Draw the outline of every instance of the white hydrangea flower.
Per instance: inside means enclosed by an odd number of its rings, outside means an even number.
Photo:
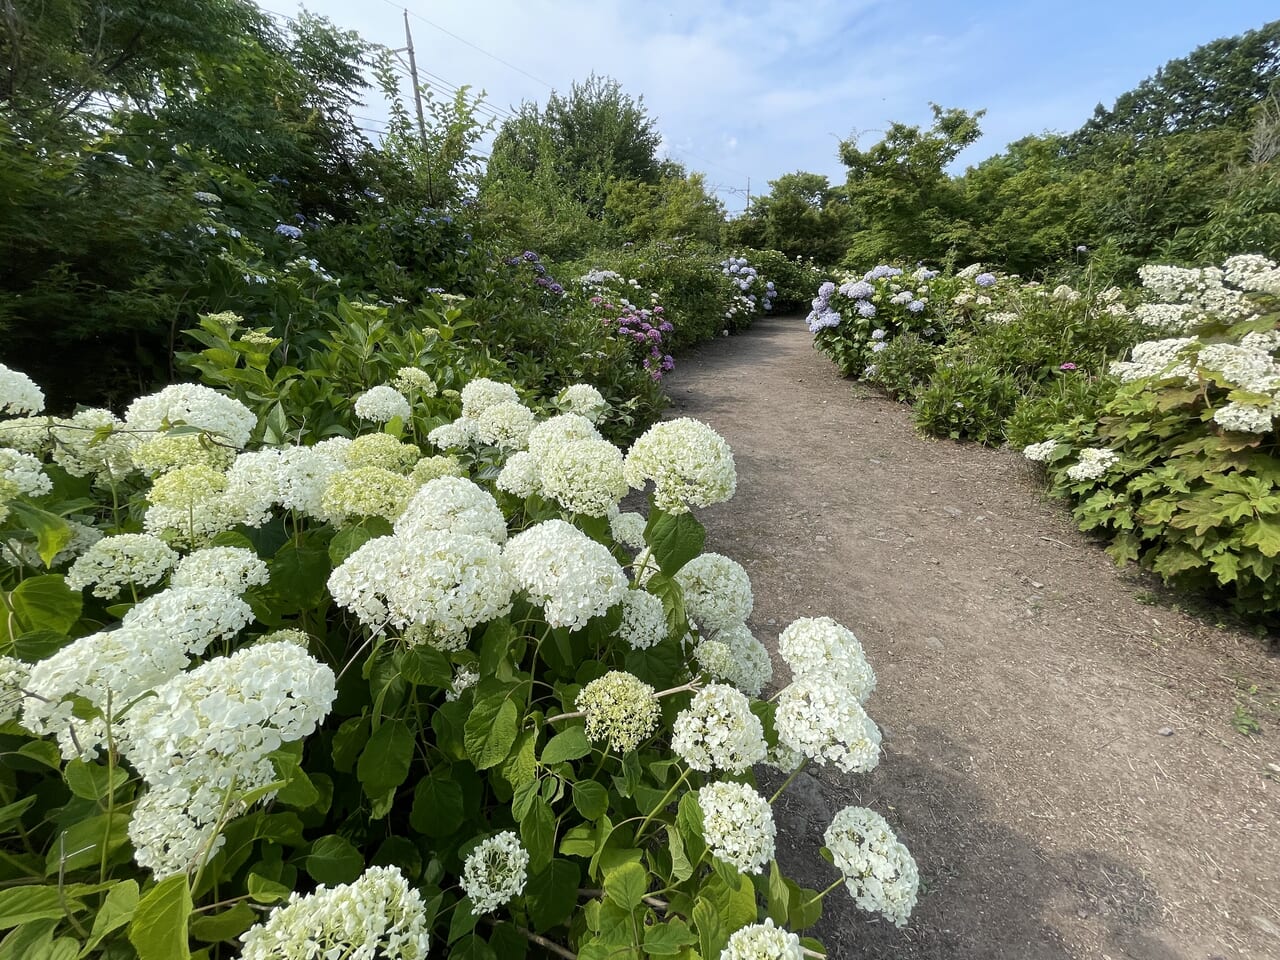
[[[235,526],[247,511],[247,504],[229,495],[226,475],[204,465],[192,465],[172,470],[156,479],[147,495],[150,504],[144,516],[144,529],[149,533],[185,546],[196,546]]]
[[[692,769],[707,772],[718,769],[733,774],[741,773],[766,758],[767,748],[760,719],[752,713],[747,697],[733,687],[719,684],[710,684],[695,694],[690,705],[677,716],[673,727],[672,748]]]
[[[543,608],[545,618],[550,625],[576,631],[623,599],[629,588],[627,577],[608,549],[565,521],[556,519],[539,523],[518,534],[509,541],[504,551],[504,557],[520,589],[526,591],[533,602]]]
[[[1214,421],[1227,430],[1260,434],[1268,433],[1272,429],[1274,413],[1272,407],[1262,407],[1236,402],[1230,402],[1216,409],[1213,416]]]
[[[353,407],[356,414],[361,419],[377,423],[387,423],[396,418],[406,422],[411,416],[410,405],[406,397],[390,385],[383,384],[372,387],[356,397]]]
[[[330,575],[328,586],[336,604],[352,611],[366,626],[375,627],[387,622],[401,628],[416,625],[427,627],[434,638],[453,638],[510,611],[513,582],[506,568],[500,548],[490,539],[436,530],[421,532],[410,538],[397,535],[370,540],[354,552]]]
[[[747,784],[732,782],[712,782],[698,791],[698,802],[703,814],[703,833],[712,855],[746,874],[759,874],[775,854],[776,828],[768,801]]]
[[[909,851],[897,838],[883,817],[868,808],[849,806],[839,811],[824,834],[824,843],[832,855],[834,865],[844,875],[848,891],[860,908],[881,914],[899,927],[905,925],[916,903],[919,881],[917,866]]]
[[[334,522],[342,523],[355,518],[378,517],[394,521],[402,514],[416,491],[413,480],[377,465],[344,470],[333,474],[328,478],[320,505],[323,518]]]
[[[649,479],[654,481],[654,503],[669,513],[685,513],[693,506],[702,507],[729,500],[736,491],[736,472],[732,452],[724,439],[707,425],[687,417],[653,425],[637,440],[628,453],[624,466],[624,474],[629,485],[641,490]]]
[[[99,408],[87,408],[77,412],[69,418],[56,421],[52,430],[53,444],[52,459],[74,477],[82,477],[94,474],[104,474],[118,479],[128,475],[134,468],[132,452],[139,442],[139,437],[126,431],[124,422],[108,410]]]
[[[636,551],[643,549],[646,545],[644,537],[647,522],[644,516],[636,512],[615,512],[610,515],[610,531],[615,541]]]
[[[778,652],[791,668],[794,677],[815,675],[846,686],[864,705],[876,686],[876,676],[866,658],[864,650],[854,634],[830,617],[798,619],[785,628],[779,636]]]
[[[600,433],[591,421],[579,414],[568,413],[554,416],[537,424],[529,434],[527,444],[529,453],[540,461],[551,449],[562,444],[578,440],[602,439]]]
[[[1198,368],[1202,371],[1212,371],[1220,374],[1230,383],[1252,392],[1271,393],[1280,388],[1280,367],[1267,350],[1258,348],[1256,339],[1247,344],[1242,340],[1240,344],[1218,343],[1205,344],[1198,353],[1196,360]]]
[[[477,441],[475,421],[462,418],[445,424],[432,429],[428,435],[428,441],[434,446],[442,450],[462,450],[474,445]]]
[[[456,701],[464,691],[470,688],[480,681],[479,674],[472,666],[462,665],[457,667],[450,685],[445,694],[445,699],[449,702]]]
[[[83,637],[32,666],[28,687],[36,696],[25,701],[21,724],[36,735],[55,734],[65,758],[92,758],[107,731],[101,719],[79,720],[74,715],[71,697],[81,697],[102,713],[121,714],[140,696],[179,673],[214,640],[230,639],[252,620],[252,611],[238,596],[216,588],[171,588],[143,601],[128,612],[119,628]]]
[[[430,931],[421,894],[406,881],[397,866],[371,867],[354,882],[329,888],[321,883],[312,894],[291,893],[286,905],[275,907],[264,923],[255,925],[242,935],[242,960],[325,960],[332,957],[348,960],[423,960],[429,953]]]
[[[519,403],[518,393],[512,385],[485,378],[477,378],[472,380],[463,387],[461,393],[463,418],[476,420],[489,408],[505,402]]]
[[[205,548],[194,552],[180,560],[170,582],[173,587],[216,587],[242,596],[250,587],[265,585],[269,580],[269,571],[266,563],[251,550],[243,547],[224,546]]]
[[[411,470],[420,458],[421,452],[417,445],[402,442],[392,435],[384,433],[373,433],[360,436],[351,441],[344,449],[342,455],[347,466],[353,468],[375,466],[397,473],[404,474]]]
[[[538,461],[531,453],[520,451],[510,456],[495,480],[495,485],[498,489],[523,499],[532,496],[540,490]]]
[[[150,477],[181,466],[194,465],[205,465],[219,471],[224,471],[236,460],[236,451],[230,447],[213,442],[207,434],[179,434],[163,433],[144,440],[131,448],[131,454],[134,466]]]
[[[881,735],[879,729],[866,713],[853,692],[817,676],[805,676],[794,681],[778,694],[775,720],[780,742],[824,766],[830,763],[849,773],[865,772],[874,768],[879,760]]]
[[[530,858],[528,852],[520,843],[514,832],[505,831],[482,841],[466,857],[460,882],[466,894],[472,901],[472,913],[477,916],[490,913],[524,892]]]
[[[1059,440],[1050,439],[1039,443],[1025,446],[1022,452],[1025,459],[1034,462],[1047,462],[1059,445]]]
[[[0,725],[6,724],[17,718],[22,706],[25,695],[23,691],[28,685],[30,666],[24,662],[10,656],[0,656]]]
[[[1107,448],[1084,448],[1079,453],[1078,462],[1067,469],[1065,473],[1068,478],[1075,481],[1096,480],[1103,476],[1119,459],[1118,454]]]
[[[0,412],[15,415],[32,415],[42,413],[46,399],[41,389],[25,374],[0,364]]]
[[[1110,364],[1109,371],[1126,383],[1149,377],[1172,378],[1184,378],[1192,375],[1192,365],[1183,359],[1187,348],[1199,342],[1195,337],[1184,337],[1148,341],[1138,344],[1131,350],[1131,361],[1117,361]]]
[[[598,422],[609,407],[609,403],[595,387],[588,384],[574,384],[564,389],[557,397],[557,403],[567,408],[568,412],[580,415],[593,422]]]
[[[743,623],[749,618],[753,608],[753,596],[749,577],[744,568],[731,558],[715,553],[705,553],[693,559],[676,573],[675,579],[682,589],[687,614],[707,630],[717,630]]]
[[[533,411],[517,401],[504,401],[486,407],[475,419],[475,436],[481,443],[512,451],[525,449],[528,437],[537,422]]]
[[[436,455],[421,458],[414,466],[411,477],[415,484],[423,485],[432,480],[443,477],[466,477],[466,471],[459,460],[451,456]]]
[[[1136,306],[1134,312],[1135,321],[1151,330],[1166,333],[1184,333],[1192,329],[1205,319],[1205,315],[1189,304],[1144,303]]]
[[[796,934],[775,926],[771,918],[767,918],[763,924],[753,924],[740,928],[731,935],[720,956],[720,960],[804,960],[805,955]]]
[[[1238,255],[1227,259],[1224,264],[1224,280],[1246,291],[1280,295],[1280,265],[1261,255]]]
[[[631,674],[623,671],[611,671],[587,684],[580,692],[575,701],[575,708],[585,714],[585,734],[591,742],[608,742],[609,748],[620,754],[626,754],[634,750],[656,731],[660,715],[660,705],[653,687]]]
[[[323,496],[331,478],[344,469],[343,458],[332,452],[332,448],[323,443],[313,446],[291,446],[280,449],[273,499],[284,509],[295,511],[305,516],[320,519],[323,515]],[[239,480],[235,464],[228,473],[229,486],[237,489]]]
[[[275,642],[249,646],[227,657],[217,657],[164,683],[125,715],[121,734],[125,755],[157,798],[156,809],[177,809],[200,834],[221,818],[231,789],[235,796],[269,784],[277,778],[269,755],[283,744],[309,736],[328,713],[337,694],[333,671],[292,642]],[[161,877],[184,871],[193,865],[189,827],[170,837],[156,831],[143,810],[135,812],[130,828],[137,862]],[[165,826],[182,828],[182,819],[164,818]],[[244,805],[232,802],[233,811],[242,811]]]
[[[768,651],[745,624],[735,624],[721,629],[713,636],[699,640],[694,648],[693,655],[700,671],[719,681],[730,684],[749,696],[756,697],[771,682],[773,675],[772,662]]]
[[[58,421],[48,416],[33,416],[31,417],[19,417],[0,421],[0,446],[10,448],[42,457],[51,451],[54,443],[53,427]]]
[[[35,456],[9,448],[0,448],[0,499],[10,499],[15,496],[39,497],[52,491],[52,483],[49,477],[44,473],[42,464]]]
[[[669,634],[669,627],[664,606],[659,598],[641,589],[627,590],[622,600],[622,620],[615,634],[633,649],[648,649],[665,640]]]
[[[437,384],[425,371],[414,367],[402,367],[397,372],[392,382],[395,389],[405,394],[416,391],[424,398],[435,397],[438,391]]]
[[[216,435],[222,441],[238,449],[246,445],[257,422],[256,415],[239,401],[200,384],[176,384],[164,388],[157,393],[136,399],[126,410],[125,421],[128,429],[136,431],[160,431],[179,424],[194,427]]]
[[[457,477],[440,477],[425,484],[415,492],[394,525],[395,533],[402,538],[414,539],[424,533],[439,531],[484,538],[499,544],[505,542],[508,534],[506,520],[494,497],[468,479]]]
[[[617,506],[629,489],[623,474],[623,459],[621,451],[611,443],[601,438],[566,442],[552,446],[538,464],[541,491],[543,495],[557,501],[566,511],[601,518]]]
[[[66,585],[74,590],[82,590],[92,584],[94,596],[106,599],[116,598],[126,586],[149,587],[159,582],[177,564],[178,556],[162,539],[146,534],[122,534],[101,538],[74,562],[66,574]]]

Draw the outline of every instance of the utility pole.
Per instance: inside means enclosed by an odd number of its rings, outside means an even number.
[[[427,145],[427,140],[421,92],[412,37],[410,29],[408,10],[404,9],[404,19],[406,38],[406,51],[408,55],[411,80],[413,87],[417,119],[421,142],[424,149]]]
[[[751,190],[750,179],[748,176],[747,180],[746,191],[746,205],[745,209],[749,212],[751,199]]]

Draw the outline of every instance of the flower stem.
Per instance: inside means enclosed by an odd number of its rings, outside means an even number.
[[[687,780],[693,769],[687,767],[681,775],[655,807],[650,812],[641,823],[636,832],[635,846],[639,846],[645,830],[649,823],[658,813],[664,809],[680,786]]]
[[[773,795],[768,799],[771,807],[785,790],[806,767],[810,758],[805,757],[797,768],[788,777]]]
[[[828,887],[809,900],[805,902],[804,906],[806,907],[823,899],[826,895],[846,881],[842,876],[841,878],[835,881]]]

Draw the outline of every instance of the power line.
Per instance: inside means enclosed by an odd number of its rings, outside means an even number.
[[[487,57],[542,85],[548,89],[555,89],[551,84],[508,61],[492,53],[438,24],[413,11],[407,9],[392,0],[382,0],[394,8],[405,10],[408,14],[437,30],[473,49]]]

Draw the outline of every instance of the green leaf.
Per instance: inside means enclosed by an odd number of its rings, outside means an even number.
[[[596,780],[583,780],[572,784],[573,804],[580,814],[588,820],[594,821],[606,813],[609,805],[609,794],[607,788]]]
[[[768,915],[776,925],[786,926],[790,901],[787,887],[776,860],[771,860],[768,879]]]
[[[40,799],[35,795],[29,795],[19,800],[0,808],[0,830],[6,829],[12,823],[16,822],[32,806]]]
[[[286,603],[277,612],[283,613],[310,609],[322,605],[327,597],[327,581],[332,568],[328,550],[324,545],[308,542],[297,544],[291,541],[280,548],[269,563],[271,592]]]
[[[43,947],[33,955],[23,960],[76,960],[81,945],[73,938],[64,936]]]
[[[537,731],[530,729],[519,731],[516,742],[505,761],[500,766],[501,775],[513,788],[537,779],[535,756],[535,746],[537,739]]]
[[[649,889],[649,876],[647,870],[637,862],[628,861],[605,873],[604,888],[606,896],[620,907],[630,910],[639,905]]]
[[[13,500],[6,505],[22,526],[37,536],[37,551],[47,568],[51,565],[54,557],[65,548],[72,538],[72,528],[62,517],[18,500]]]
[[[465,820],[463,789],[457,782],[436,771],[432,776],[419,780],[415,787],[413,804],[409,816],[409,825],[418,833],[431,837],[446,837],[452,835]]]
[[[591,753],[591,747],[586,737],[584,726],[573,726],[553,736],[543,748],[541,762],[546,765],[578,759]]]
[[[95,918],[89,939],[85,944],[80,956],[86,956],[109,934],[128,923],[132,918],[139,901],[139,887],[136,880],[129,879],[121,881],[110,888]]]
[[[363,872],[365,864],[361,851],[345,838],[337,835],[328,835],[314,841],[305,860],[305,871],[316,881],[330,886],[354,881]]]
[[[77,900],[67,900],[64,893],[53,886],[27,885],[0,890],[0,929],[8,929],[34,920],[47,919],[62,919],[70,912],[75,913],[84,909],[84,904]]]
[[[789,893],[789,903],[787,925],[793,931],[803,930],[815,924],[821,918],[823,901],[818,891],[803,888],[788,878],[785,882]]]
[[[108,794],[121,786],[128,778],[127,772],[118,766],[109,771],[106,766],[95,763],[88,763],[78,758],[70,761],[63,772],[64,778],[72,793],[81,798],[95,801],[106,798]]]
[[[464,726],[464,740],[466,751],[479,771],[495,766],[505,760],[516,738],[518,721],[518,711],[507,690],[503,689],[475,702]]]
[[[163,879],[138,902],[129,929],[129,939],[137,951],[139,960],[189,960],[188,921],[193,907],[187,876],[183,873]]]
[[[369,721],[367,717],[348,717],[339,727],[333,738],[332,753],[335,768],[338,772],[347,773],[351,771],[369,738]]]
[[[1264,516],[1245,524],[1241,531],[1241,540],[1243,544],[1257,548],[1264,556],[1275,557],[1280,554],[1280,517],[1274,516]]]
[[[201,915],[192,921],[191,928],[192,935],[202,942],[213,943],[234,941],[250,927],[262,918],[246,902],[241,902],[229,909],[212,914]]]
[[[666,824],[665,829],[668,839],[668,849],[672,862],[672,879],[677,882],[682,882],[692,876],[695,868],[685,853],[684,846],[680,832],[674,825]]]
[[[448,955],[451,960],[497,960],[497,955],[487,942],[474,933],[470,933],[458,941],[451,949]]]
[[[526,887],[525,898],[535,929],[547,931],[568,921],[577,905],[577,891],[581,882],[581,871],[576,863],[562,859],[554,859],[540,872],[534,875]]]
[[[463,897],[454,907],[449,927],[448,942],[451,944],[470,933],[475,927],[478,921],[478,917],[472,913],[471,908],[472,902],[469,897]]]
[[[81,593],[69,589],[61,575],[51,574],[24,579],[11,593],[10,602],[19,625],[24,632],[40,630],[48,630],[63,634],[67,633],[80,617],[83,601]]]
[[[361,753],[357,768],[357,776],[369,798],[380,798],[399,787],[407,777],[413,754],[415,737],[407,722],[398,718],[385,720],[372,735]]]
[[[727,940],[728,936],[718,910],[709,899],[699,896],[690,915],[699,938],[699,948],[703,958],[719,957]]]
[[[525,817],[520,821],[520,838],[530,855],[530,868],[535,872],[540,870],[551,861],[555,848],[556,819],[548,803],[540,797],[535,799]]]
[[[699,938],[691,931],[683,920],[676,918],[663,923],[654,925],[646,928],[643,943],[646,954],[652,956],[674,956],[680,954],[684,947],[694,944]]]
[[[447,687],[452,683],[453,675],[452,666],[443,652],[427,644],[417,644],[399,654],[398,668],[405,680],[414,685],[441,688]]]
[[[654,506],[650,512],[645,532],[645,540],[664,575],[674,576],[683,566],[702,552],[705,545],[706,531],[700,522],[690,513],[671,515]]]
[[[108,857],[128,841],[127,830],[131,815],[119,812],[111,814],[101,814],[78,821],[62,832],[51,846],[46,857],[46,875],[51,876],[63,871],[68,872],[90,866],[97,867],[104,854]]]
[[[292,891],[291,887],[276,880],[256,872],[251,871],[247,877],[246,886],[247,892],[255,902],[266,904],[280,902],[287,899]]]
[[[379,535],[363,524],[345,528],[337,533],[329,544],[328,551],[329,561],[333,567],[339,566],[369,540],[374,539]]]

